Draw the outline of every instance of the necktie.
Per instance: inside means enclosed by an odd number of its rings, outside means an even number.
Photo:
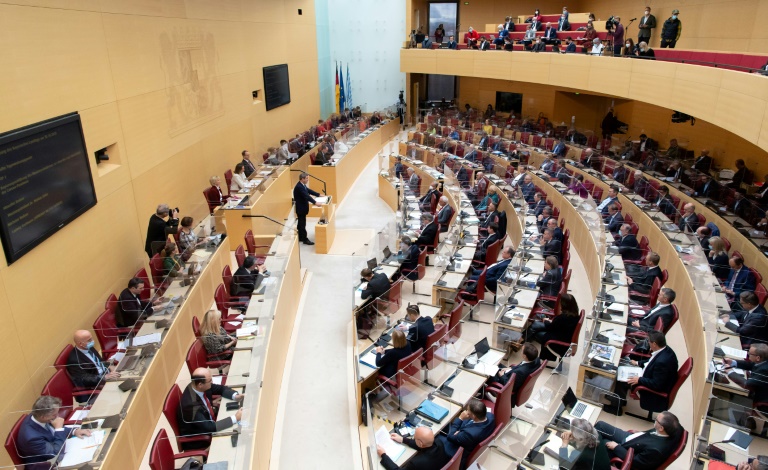
[[[53,436],[55,433],[55,428],[49,423],[46,424],[46,428]]]
[[[735,271],[729,284],[729,289],[732,290],[734,289],[735,284],[739,271]]]
[[[212,407],[210,402],[207,397],[208,396],[203,395],[205,404],[210,416],[211,420],[215,419],[214,418],[214,415]]]
[[[88,350],[88,354],[89,354],[100,373],[104,373],[103,366],[103,365],[96,355],[92,350]]]

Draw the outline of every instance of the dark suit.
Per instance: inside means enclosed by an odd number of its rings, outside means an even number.
[[[486,281],[485,285],[491,292],[496,292],[498,280],[503,276],[506,271],[511,260],[511,259],[502,259],[488,267],[486,274]],[[476,270],[474,275],[472,277],[478,276],[483,270]]]
[[[733,205],[731,209],[733,213],[739,217],[743,218],[747,218],[746,215],[750,206],[749,201],[745,198],[741,198],[743,199],[735,200]]]
[[[67,361],[67,371],[75,386],[86,388],[94,388],[101,384],[103,375],[109,372],[109,364],[103,360],[103,358],[95,348],[90,348],[88,355],[76,347],[71,351]],[[100,367],[96,365],[99,363]]]
[[[147,231],[147,235],[145,245],[145,251],[150,258],[164,247],[169,234],[177,232],[179,221],[178,219],[169,218],[167,222],[155,214],[153,214],[150,218]]]
[[[711,167],[712,161],[712,157],[708,156],[704,156],[702,155],[697,158],[692,167],[692,168],[701,172],[708,173]]]
[[[765,308],[759,304],[752,312],[742,311],[734,311],[730,313],[731,318],[735,318],[739,322],[739,326],[727,321],[724,327],[739,334],[743,347],[755,343],[763,343],[768,342],[768,315]]]
[[[562,276],[560,268],[556,266],[556,268],[544,272],[542,276],[537,282],[537,285],[540,289],[542,295],[554,297],[558,295],[562,282]]]
[[[437,214],[437,221],[441,226],[440,232],[447,232],[453,214],[453,210],[450,205],[446,204]]]
[[[713,180],[708,180],[702,187],[698,193],[701,197],[704,197],[712,199],[717,199],[718,195],[718,184]]]
[[[406,274],[404,274],[408,279],[413,280],[417,280],[418,276],[417,268],[419,263],[419,257],[420,251],[417,245],[411,245],[405,254],[405,257],[400,267],[401,271],[410,271]]]
[[[415,243],[417,246],[422,247],[428,245],[433,245],[438,230],[437,221],[432,221],[424,227],[420,235]]]
[[[461,468],[465,468],[469,455],[477,446],[481,442],[493,433],[495,426],[495,419],[493,413],[486,413],[486,420],[482,422],[476,423],[470,419],[464,420],[457,418],[450,425],[447,433],[438,437],[443,443],[446,454],[451,457],[456,454],[459,448],[463,448]]]
[[[381,353],[376,353],[376,364],[379,368],[379,374],[391,378],[398,372],[398,361],[410,355],[413,351],[410,343],[406,343],[405,347],[399,348],[394,348],[386,349],[383,354]]]
[[[608,230],[614,235],[618,233],[620,228],[624,223],[624,219],[622,214],[618,211],[612,216],[608,216],[607,222],[608,226]]]
[[[520,184],[521,191],[524,198],[529,205],[534,202],[535,186],[533,182],[527,184],[524,183]]]
[[[571,43],[567,45],[565,49],[565,53],[576,53],[576,46],[575,42],[571,42]]]
[[[639,247],[636,237],[630,233],[624,237],[617,240],[616,244],[619,248],[619,252],[624,260],[639,260],[642,256],[642,251]]]
[[[569,22],[567,18],[565,18],[561,17],[558,21],[558,30],[561,31],[570,31],[571,27]]]
[[[656,204],[661,212],[668,217],[672,217],[677,211],[675,207],[674,203],[669,195],[663,198],[659,198],[656,203]]]
[[[58,455],[62,449],[69,434],[70,430],[66,428],[62,430],[51,432],[53,426],[44,427],[32,420],[32,415],[28,415],[23,419],[16,442],[18,454],[26,465],[24,468],[28,470],[47,470],[52,467],[50,463],[42,463]],[[40,463],[37,465],[31,465],[29,464]]]
[[[745,388],[749,389],[751,397],[754,403],[764,403],[768,402],[768,361],[764,360],[758,363],[742,360],[737,360],[737,365],[736,367],[750,372],[750,376],[746,381]]]
[[[503,374],[497,373],[497,375],[490,379],[491,382],[497,382],[503,385],[507,384],[513,374],[515,376],[513,388],[513,392],[519,390],[527,378],[541,366],[541,360],[537,357],[534,361],[526,362],[522,362],[516,365],[510,367],[510,370]]]
[[[660,281],[663,275],[661,268],[656,266],[643,270],[637,274],[631,276],[633,283],[629,286],[631,291],[633,291],[645,294],[649,293],[652,287],[653,282],[657,277]]]
[[[551,256],[555,256],[557,259],[559,264],[561,260],[561,253],[562,249],[560,240],[553,238],[542,246],[542,252],[544,257]]]
[[[263,280],[263,276],[256,270],[252,271],[244,267],[239,267],[232,277],[230,288],[230,294],[234,297],[249,298],[258,287]]]
[[[633,191],[637,194],[641,196],[646,199],[648,199],[648,189],[650,186],[648,181],[644,177],[640,177],[635,180]]]
[[[746,266],[743,266],[738,272],[731,268],[724,286],[727,288],[733,290],[735,298],[737,301],[742,291],[754,291],[755,287],[755,278]]]
[[[598,209],[599,209],[604,219],[608,216],[609,212],[608,211],[608,207],[612,204],[618,202],[618,198],[608,196],[598,205]]]
[[[150,315],[154,312],[151,303],[143,301],[138,297],[133,295],[127,287],[121,293],[118,300],[118,305],[115,311],[115,319],[118,327],[131,327],[142,317]]]
[[[312,196],[320,197],[320,194],[308,188],[299,181],[294,188],[293,192],[293,196],[295,203],[295,209],[298,221],[297,225],[299,238],[300,241],[307,241],[306,222],[306,216],[309,211],[309,205],[310,203],[314,204],[316,202]]]
[[[647,16],[643,15],[638,25],[638,42],[649,42],[651,37],[651,30],[656,27],[656,19],[654,15],[651,14]]]
[[[543,42],[550,44],[554,43],[557,39],[557,29],[554,27],[544,28],[544,35],[542,39],[542,43]]]
[[[427,317],[419,317],[415,323],[408,329],[407,337],[413,351],[420,349],[426,350],[427,337],[435,331],[434,324],[431,318]]]
[[[729,264],[729,257],[727,253],[723,253],[718,255],[713,258],[708,257],[708,261],[710,265],[712,271],[716,278],[722,282],[726,280],[729,276],[731,270]]]
[[[374,273],[366,288],[362,292],[361,296],[363,300],[369,298],[375,299],[386,293],[390,288],[390,282],[386,275],[382,273]]]
[[[486,255],[487,249],[494,243],[496,242],[501,238],[495,233],[487,237],[478,248],[474,256],[474,260],[484,261]],[[496,260],[491,260],[494,262]]]
[[[433,198],[436,199],[439,197],[438,191],[430,188],[424,196],[419,200],[420,204],[420,208],[422,212],[431,212]],[[437,202],[435,201],[435,207]]]
[[[545,52],[546,50],[546,44],[544,41],[534,44],[531,50],[534,52]]]
[[[699,228],[700,224],[697,214],[694,213],[685,217],[681,217],[679,224],[680,231],[686,231],[686,229],[691,233],[695,233],[698,228]]]
[[[595,425],[595,429],[607,440],[617,442],[619,445],[609,452],[609,456],[625,459],[629,448],[635,449],[631,469],[636,470],[655,470],[673,453],[679,442],[679,437],[657,435],[654,429],[648,430],[643,434],[628,441],[626,440],[631,434],[605,422],[601,421]]]
[[[387,470],[441,470],[450,459],[450,458],[445,452],[443,441],[436,439],[431,447],[425,448],[418,447],[412,438],[404,437],[403,444],[408,446],[417,451],[407,462],[400,466],[393,462],[390,457],[385,454],[381,457],[381,465]]]
[[[211,388],[203,393],[208,400],[208,404],[205,403],[195,391],[190,383],[184,390],[181,397],[179,409],[177,411],[177,418],[179,430],[179,435],[183,436],[205,434],[213,433],[232,426],[233,424],[231,419],[223,420],[218,423],[214,421],[215,417],[211,413],[208,406],[212,401],[214,395],[220,395],[228,399],[232,399],[236,392],[228,387],[212,383]]]
[[[669,393],[677,381],[678,365],[678,360],[673,350],[669,347],[665,347],[654,356],[648,360],[638,361],[640,367],[644,367],[643,375],[639,378],[638,386],[643,386],[655,391],[663,393]],[[640,392],[640,405],[642,409],[650,411],[658,412],[667,410],[669,406],[667,398],[653,394]],[[624,382],[617,382],[614,392],[622,399],[625,399],[627,393],[630,387],[628,383]]]
[[[546,200],[542,198],[533,206],[533,212],[536,217],[537,217],[542,214],[543,209],[548,206],[547,205]]]
[[[484,41],[479,44],[479,50],[484,51],[489,50],[490,44],[490,42],[488,41]]]
[[[255,171],[255,167],[251,161],[249,160],[243,159],[241,163],[243,164],[244,170],[246,177],[250,177],[253,172]]]
[[[667,328],[673,319],[674,315],[673,307],[669,304],[657,304],[654,308],[649,311],[644,317],[640,319],[640,328],[628,326],[628,331],[640,331],[649,332],[655,329],[655,325],[659,318],[662,318],[663,331]],[[629,318],[627,323],[630,324],[637,319]]]
[[[542,345],[539,357],[542,360],[555,360],[558,358],[543,346],[551,340],[569,343],[569,346],[555,345],[549,345],[553,350],[562,356],[568,349],[573,338],[573,334],[577,327],[580,320],[580,315],[567,315],[561,314],[554,317],[550,323],[543,323],[543,328],[536,332],[536,340]]]
[[[456,42],[454,40],[453,42],[449,41],[447,44],[447,48],[450,49],[454,50],[458,49],[458,46]]]

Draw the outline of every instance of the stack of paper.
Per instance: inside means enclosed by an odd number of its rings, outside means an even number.
[[[383,425],[376,431],[375,438],[376,444],[384,449],[386,454],[395,462],[405,452],[405,447],[401,444],[394,442],[391,438],[388,430]]]
[[[236,330],[236,336],[239,338],[251,336],[259,336],[259,325],[252,325],[250,326],[244,326]]]
[[[376,353],[374,348],[367,352],[367,353],[360,357],[359,361],[364,364],[372,368],[377,368],[376,363]]]
[[[729,356],[741,359],[747,359],[747,351],[723,345],[719,346],[726,355]]]
[[[138,346],[142,346],[147,344],[158,343],[162,340],[162,336],[161,332],[157,332],[151,334],[134,337],[132,340],[131,345],[135,347]]]
[[[66,440],[64,456],[59,465],[63,467],[78,465],[92,460],[97,449],[104,439],[105,435],[105,431],[93,431],[90,437],[81,438],[74,437]]]

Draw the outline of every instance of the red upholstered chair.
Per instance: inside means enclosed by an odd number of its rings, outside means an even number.
[[[650,308],[650,303],[652,299],[656,299],[661,288],[661,283],[659,279],[655,278],[648,294],[642,294],[634,291],[630,292],[630,301],[632,308],[635,308],[635,305],[639,305]]]
[[[193,457],[200,457],[207,458],[209,451],[199,450],[195,450],[174,454],[165,429],[161,429],[158,433],[154,440],[148,462],[151,470],[174,470],[176,460],[187,459]]]
[[[124,336],[131,332],[133,328],[117,328],[113,311],[107,309],[99,315],[93,325],[93,329],[100,344],[103,354],[113,354],[119,350],[118,346],[119,338]]]
[[[611,461],[612,466],[610,470],[630,470],[632,462],[634,455],[634,448],[629,448],[623,461],[617,457],[612,458]],[[619,467],[614,466],[619,464]]]
[[[466,284],[465,289],[459,290],[458,297],[468,304],[473,306],[478,304],[479,302],[483,301],[485,292],[486,276],[487,267],[483,267],[482,271],[477,280],[476,285],[475,291],[473,292],[466,290]]]
[[[548,351],[559,359],[561,358],[570,350],[572,356],[575,354],[579,341],[580,332],[585,318],[585,312],[583,308],[580,313],[580,318],[572,336],[570,344],[561,341],[553,340],[547,341],[542,347],[547,349]],[[561,353],[559,347],[557,351],[552,348],[558,346],[565,348],[565,352]]]
[[[389,290],[383,295],[374,301],[375,308],[378,313],[384,315],[390,315],[395,313],[399,310],[402,303],[402,285],[405,278],[401,277],[392,283]]]
[[[691,373],[693,364],[693,358],[689,357],[680,367],[678,371],[678,377],[672,389],[669,393],[663,393],[655,391],[643,386],[636,386],[630,393],[631,399],[640,400],[640,405],[643,409],[648,411],[647,419],[651,420],[653,412],[659,412],[668,410],[673,404],[679,389]],[[642,399],[643,395],[656,395],[667,399],[667,405],[662,407],[651,406]]]
[[[447,326],[447,334],[446,341],[453,343],[461,337],[461,320],[463,312],[464,300],[459,299],[451,311],[448,315],[449,320]]]
[[[768,299],[768,290],[762,285],[764,284],[757,284],[754,292],[757,295],[760,305],[765,305],[766,299]]]
[[[506,384],[500,387],[497,382],[490,386],[485,388],[485,393],[491,393],[495,398],[495,402],[486,399],[482,400],[486,407],[491,409],[491,411],[494,415],[496,422],[505,425],[511,420],[512,406],[512,398],[513,388],[515,381],[515,374],[513,373]]]
[[[21,414],[11,429],[5,441],[5,448],[11,459],[12,463],[23,470],[24,466],[22,459],[19,455],[17,450],[18,448],[17,443],[19,431],[24,419],[26,418],[27,414]],[[460,452],[456,453],[460,455]]]
[[[186,364],[191,375],[199,367],[218,369],[221,374],[223,368],[231,364],[231,360],[213,359],[209,359],[209,355],[206,351],[201,339],[197,338],[193,343],[188,351],[186,358]]]
[[[62,405],[59,411],[59,415],[69,424],[75,423],[70,418],[75,411],[85,409],[85,406],[79,406],[75,405],[73,396],[87,401],[93,395],[98,395],[101,390],[83,389],[77,391],[69,376],[65,370],[57,370],[54,374],[48,381],[42,391],[40,395],[47,395],[56,397],[62,400]]]
[[[515,407],[524,405],[531,396],[538,378],[546,367],[548,360],[541,361],[540,367],[526,378],[522,385],[513,396],[512,406]]]
[[[434,368],[434,354],[436,349],[440,346],[440,342],[446,334],[447,328],[446,324],[440,324],[435,326],[435,330],[427,337],[427,341],[425,345],[425,350],[422,357],[422,365],[427,369],[427,382],[428,380],[428,371]]]
[[[420,369],[419,364],[419,359],[422,355],[424,349],[420,348],[408,356],[398,361],[398,370],[394,377],[387,377],[383,375],[379,375],[377,379],[378,383],[383,387],[392,395],[398,395],[401,387],[405,381],[406,375],[412,377],[418,377]]]
[[[178,449],[184,449],[184,444],[195,442],[195,443],[202,442],[206,443],[206,447],[210,445],[211,435],[180,436],[177,413],[180,407],[182,392],[177,384],[173,384],[166,397],[163,407],[163,413],[170,425],[176,437],[177,445]],[[175,467],[169,467],[170,470]]]
[[[235,250],[235,256],[238,266],[238,267],[242,267],[243,264],[246,256],[245,251],[242,245],[238,245],[236,249]]]
[[[413,293],[415,293],[415,285],[417,280],[420,280],[424,278],[426,271],[426,262],[427,250],[424,248],[422,248],[419,253],[418,264],[415,270],[401,269],[401,273],[404,277],[402,279],[403,281],[408,280],[412,280],[406,277],[409,273],[417,272],[417,277],[416,281],[413,281]]]
[[[456,453],[449,461],[449,462],[444,465],[441,470],[460,470],[461,458],[463,453],[463,449],[461,446]]]
[[[207,188],[202,192],[206,201],[206,203],[209,209],[209,213],[213,214],[215,208],[221,205],[222,201],[219,196],[219,191],[215,189],[215,187],[211,186]]]
[[[227,193],[228,197],[231,193],[230,192],[231,185],[232,183],[233,173],[231,169],[229,169],[225,171],[224,176],[226,184]]]
[[[427,253],[429,254],[433,254],[439,244],[439,236],[441,232],[441,224],[438,224],[438,229],[435,234],[435,237],[432,243],[427,245],[420,245],[420,249],[426,248]]]
[[[497,260],[503,244],[506,237],[506,235],[490,245],[486,250],[485,259],[482,261],[476,260],[472,262],[473,267],[480,269],[481,267],[490,266],[496,262]]]
[[[559,300],[560,296],[567,292],[567,287],[571,277],[571,270],[568,270],[565,276],[562,276],[562,283],[557,295],[555,296],[550,296],[544,295],[540,293],[538,300],[542,301],[547,302],[552,305]],[[567,277],[568,283],[565,281]]]
[[[753,268],[750,267],[749,269],[750,271],[754,277],[756,284],[761,284],[763,279],[762,276],[758,271]]]
[[[595,201],[598,201],[602,199],[603,190],[599,186],[595,186],[592,190],[591,193]]]
[[[199,319],[195,316],[193,316],[192,321],[192,326],[193,332],[196,338],[198,338],[201,336],[200,329],[200,323]]]
[[[706,226],[706,217],[703,215],[699,213],[697,213],[697,217],[699,221],[699,225],[702,227]]]
[[[725,246],[726,251],[730,251],[731,247],[731,244],[729,240],[725,237],[722,236],[720,237],[723,242]]]
[[[222,325],[228,332],[232,332],[236,330],[238,326],[231,325],[225,322],[231,321],[235,321],[229,313],[229,309],[247,306],[248,302],[243,302],[233,299],[227,292],[226,286],[222,283],[215,290],[214,298],[217,308],[221,314]]]
[[[676,460],[677,460],[684,450],[687,444],[688,436],[689,434],[687,430],[683,429],[681,433],[680,439],[678,444],[675,450],[658,468],[658,470],[664,470]],[[634,431],[631,432],[634,433]]]
[[[158,288],[151,281],[149,276],[145,268],[141,268],[135,273],[133,277],[137,278],[142,280],[144,286],[139,294],[139,298],[143,301],[149,301],[152,296],[152,290]],[[115,306],[117,303],[117,299],[113,294],[112,296],[115,300]],[[161,290],[157,295],[162,295],[164,290]]]
[[[467,466],[470,466],[477,458],[498,435],[503,427],[502,424],[497,424],[493,432],[484,440],[477,445],[469,455],[467,459]]]
[[[267,250],[270,248],[269,245],[256,245],[253,233],[251,229],[249,229],[244,233],[244,238],[246,246],[247,251],[250,256],[256,256],[258,265],[263,264],[266,258],[266,254],[258,254],[256,250],[262,249]]]
[[[639,243],[639,247],[641,251],[641,258],[638,260],[624,260],[624,264],[632,264],[641,265],[641,266],[645,264],[645,259],[650,250],[648,238],[646,236],[642,236]]]
[[[75,348],[71,344],[67,344],[62,350],[54,362],[54,367],[58,370],[65,370],[68,362],[68,358],[71,352]]]
[[[155,288],[160,296],[166,290],[171,281],[165,274],[163,263],[163,260],[158,253],[153,256],[150,261],[150,271]]]

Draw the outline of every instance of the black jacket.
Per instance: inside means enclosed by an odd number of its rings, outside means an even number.
[[[379,368],[379,372],[380,374],[390,378],[394,376],[398,370],[398,361],[408,356],[413,352],[409,343],[406,343],[405,347],[401,348],[396,348],[386,349],[383,354],[379,353],[376,354],[376,364]]]
[[[86,388],[96,388],[102,381],[103,374],[100,372],[98,367],[90,357],[75,347],[70,353],[66,364],[67,371],[75,386]],[[105,372],[109,372],[108,363],[104,361],[102,357],[94,347],[88,351],[96,356],[96,360],[102,364]]]
[[[150,258],[164,247],[169,234],[175,233],[178,229],[179,219],[169,218],[167,222],[155,214],[153,214],[150,218],[147,231],[147,235],[145,245],[145,251]]]
[[[405,270],[412,271],[417,269],[418,266],[420,251],[417,245],[411,245],[405,254],[405,258],[401,264],[401,270]]]
[[[542,247],[543,256],[546,258],[548,256],[555,256],[560,264],[561,258],[562,244],[558,239],[553,238],[544,245]]]
[[[434,324],[431,318],[427,317],[419,317],[417,321],[408,329],[407,337],[413,351],[415,351],[421,348],[426,350],[427,337],[435,331]]]
[[[651,429],[643,434],[627,442],[623,443],[614,448],[613,454],[621,459],[625,458],[629,448],[634,449],[634,455],[631,468],[634,470],[655,470],[671,455],[679,442],[679,437],[670,437],[659,436],[654,434],[655,429]],[[609,441],[610,436],[606,436]]]
[[[639,260],[642,256],[642,251],[639,247],[636,237],[632,234],[628,234],[628,235],[624,237],[617,240],[616,244],[619,248],[619,252],[624,260]]]
[[[542,345],[539,358],[543,360],[555,360],[558,358],[543,346],[549,341],[552,340],[569,343],[569,346],[553,345],[549,345],[553,350],[562,356],[569,347],[573,338],[573,334],[577,327],[580,319],[580,315],[567,315],[561,314],[554,317],[551,323],[545,323],[544,335],[542,339]]]
[[[667,346],[663,350],[659,351],[655,358],[644,361],[638,361],[641,367],[645,366],[642,377],[639,378],[638,386],[643,386],[655,391],[663,393],[669,393],[677,381],[678,365],[678,361],[676,355],[672,349]],[[657,412],[663,411],[669,408],[668,399],[654,394],[640,392],[640,406],[645,410]]]
[[[213,433],[232,426],[231,419],[223,420],[219,423],[215,422],[209,411],[208,407],[200,397],[199,397],[190,384],[184,389],[180,402],[180,407],[177,411],[177,418],[179,430],[179,434],[183,436],[192,435]],[[235,391],[228,387],[220,385],[214,383],[209,390],[204,393],[210,403],[213,399],[213,395],[220,395],[230,399],[234,396]]]
[[[363,290],[361,295],[362,299],[372,298],[375,299],[386,293],[390,288],[390,282],[386,275],[382,273],[374,273],[366,288]]]
[[[538,281],[537,285],[540,289],[541,294],[547,296],[557,296],[562,283],[562,276],[560,268],[556,267],[556,268],[546,271]]]
[[[136,297],[126,288],[120,294],[117,307],[115,310],[115,318],[117,327],[132,327],[141,317],[150,315],[154,312],[151,303],[143,301]]]
[[[669,195],[657,201],[658,208],[662,213],[668,217],[672,217],[677,211],[673,201]]]
[[[659,266],[655,266],[643,270],[637,274],[631,277],[633,281],[632,285],[630,287],[631,290],[635,290],[643,292],[649,292],[655,279],[657,278],[661,280],[663,273]]]
[[[511,367],[507,373],[503,374],[497,374],[494,379],[504,385],[508,382],[513,374],[515,375],[515,382],[513,386],[513,392],[519,390],[526,378],[541,366],[541,360],[537,358],[533,361],[519,364]]]
[[[434,242],[438,227],[436,221],[432,221],[432,222],[425,226],[420,235],[416,241],[415,244],[419,246],[432,245]]]
[[[664,331],[667,328],[673,319],[674,315],[674,311],[672,306],[669,304],[656,309],[658,310],[651,309],[647,315],[640,319],[640,330],[648,332],[655,329],[655,325],[659,318],[661,317]],[[632,318],[630,321],[634,321]]]
[[[685,217],[681,217],[679,224],[679,227],[681,231],[689,230],[690,233],[695,233],[698,228],[699,228],[700,224],[697,214],[694,213],[689,216]]]
[[[730,314],[740,322],[738,328],[732,322],[727,322],[725,327],[739,334],[743,346],[749,345],[753,343],[764,343],[768,341],[768,315],[765,308],[761,305],[758,305],[753,312],[741,311],[734,311]]]
[[[293,196],[295,203],[297,215],[306,215],[309,211],[309,203],[315,204],[315,201],[312,196],[320,196],[320,194],[307,187],[299,181],[294,188],[293,192]]]
[[[387,470],[441,470],[451,458],[445,452],[443,441],[439,439],[435,439],[433,445],[428,448],[419,448],[412,438],[404,437],[402,443],[416,450],[418,452],[400,467],[392,461],[390,457],[385,454],[381,457],[381,465]]]
[[[239,267],[231,278],[230,291],[231,296],[244,297],[250,297],[255,290],[257,289],[263,278],[263,276],[257,271],[259,270],[251,271],[244,267]]]
[[[759,363],[752,362],[741,360],[737,360],[737,367],[746,371],[750,371],[750,375],[746,382],[745,387],[750,390],[750,395],[754,403],[764,403],[768,402],[768,361],[763,361]]]

